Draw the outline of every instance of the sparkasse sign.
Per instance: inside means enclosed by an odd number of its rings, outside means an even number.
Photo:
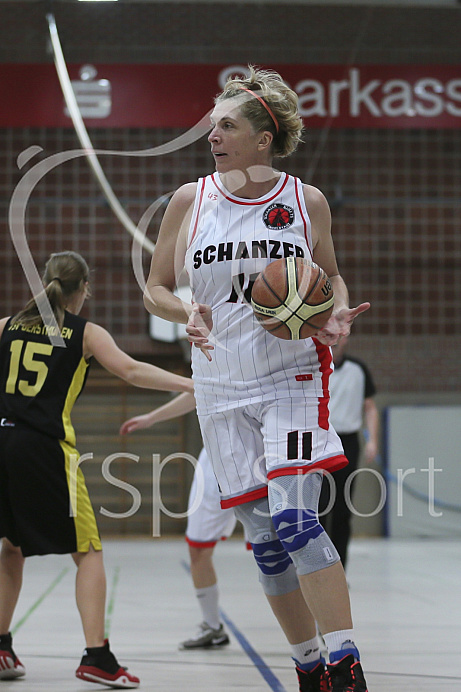
[[[461,122],[461,69],[450,75],[442,69],[427,68],[426,72],[408,74],[400,68],[372,68],[368,67],[350,67],[343,71],[343,78],[336,78],[330,74],[330,68],[321,68],[314,78],[303,79],[292,86],[299,96],[300,113],[310,126],[314,126],[314,120],[336,120],[335,125],[343,127],[449,127]]]
[[[268,65],[263,67],[277,70],[299,96],[299,108],[307,128],[457,128],[461,126],[461,67],[456,65]],[[70,65],[68,69],[83,116],[88,127],[113,128],[136,127],[191,127],[212,109],[214,96],[219,92],[228,76],[245,72],[245,65],[175,64],[96,64],[92,65]],[[0,116],[0,127],[72,127],[53,64],[1,64],[0,69],[0,84],[4,98]]]

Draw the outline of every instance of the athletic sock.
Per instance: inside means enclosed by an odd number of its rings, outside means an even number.
[[[313,670],[319,662],[321,658],[319,645],[317,636],[313,638],[298,644],[291,645],[291,647],[293,658],[300,669],[307,672]]]
[[[330,663],[332,664],[340,660],[349,654],[352,654],[356,660],[360,660],[360,656],[357,648],[353,640],[353,632],[352,628],[347,630],[341,630],[324,634],[323,637],[328,650]]]
[[[218,599],[219,601],[219,593],[217,583],[208,587],[196,589],[196,594],[202,613],[203,619],[208,625],[214,629],[219,629],[220,625],[219,610]]]
[[[0,646],[12,647],[12,636],[10,632],[3,634],[0,635]]]

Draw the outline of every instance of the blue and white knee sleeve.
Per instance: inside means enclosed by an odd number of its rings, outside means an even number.
[[[245,527],[248,540],[251,544],[254,556],[259,569],[259,580],[266,594],[271,596],[289,593],[299,588],[299,584],[295,568],[292,561],[275,532],[270,515],[267,497],[257,501],[243,504],[235,507],[235,514]]]
[[[318,473],[309,473],[302,475],[290,475],[278,477],[269,482],[269,502],[273,523],[281,543],[293,561],[299,574],[307,574],[318,571],[334,564],[340,560],[339,554],[318,520],[318,502],[322,481],[322,475]]]

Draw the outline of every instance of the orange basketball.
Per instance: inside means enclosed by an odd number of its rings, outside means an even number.
[[[258,276],[252,288],[251,302],[254,313],[261,326],[275,336],[287,340],[305,339],[314,335],[323,328],[332,313],[334,302],[334,295],[331,282],[325,272],[312,261],[304,258],[287,257],[270,263]]]

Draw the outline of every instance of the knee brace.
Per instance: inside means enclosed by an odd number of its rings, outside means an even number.
[[[322,475],[318,473],[309,473],[302,475],[291,475],[278,477],[269,482],[269,502],[274,526],[281,543],[293,561],[299,574],[307,574],[318,571],[334,564],[340,560],[339,555],[333,544],[318,520],[318,502],[322,481]]]
[[[253,550],[253,554],[259,569],[259,580],[265,593],[270,596],[287,594],[300,587],[293,562],[278,538],[271,519],[267,498],[261,500],[247,503],[235,507],[235,514],[245,527],[246,533]]]

